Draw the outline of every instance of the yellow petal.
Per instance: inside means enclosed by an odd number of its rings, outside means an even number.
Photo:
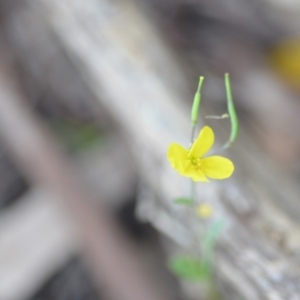
[[[234,170],[234,166],[231,160],[228,159],[224,157],[218,156],[210,156],[212,157],[208,157],[201,160],[201,168],[204,174],[208,177],[215,179],[223,179],[227,178],[231,176]]]
[[[190,153],[189,151],[190,156],[197,157],[195,158],[200,158],[208,152],[212,146],[214,142],[214,133],[212,129],[210,127],[206,126],[200,131],[200,132],[197,138],[191,148]]]
[[[178,171],[181,175],[185,175],[183,173],[189,163],[188,158],[188,152],[185,148],[180,145],[176,143],[173,143],[169,146],[167,156],[170,163],[174,169]]]
[[[200,169],[196,170],[196,169],[193,165],[189,164],[185,169],[182,175],[192,178],[195,181],[205,182],[209,182],[209,181],[205,175]]]

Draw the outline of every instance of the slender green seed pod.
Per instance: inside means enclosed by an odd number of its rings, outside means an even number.
[[[197,123],[197,122],[199,110],[201,99],[201,90],[204,79],[204,78],[202,75],[200,78],[199,76],[199,81],[197,90],[195,94],[192,108],[191,113],[191,123],[194,127]]]
[[[229,74],[227,72],[225,75],[225,85],[227,101],[227,106],[230,119],[231,123],[231,133],[228,141],[224,147],[225,148],[226,148],[230,147],[232,143],[236,140],[238,134],[239,128],[239,124],[235,108],[232,96],[231,86]]]

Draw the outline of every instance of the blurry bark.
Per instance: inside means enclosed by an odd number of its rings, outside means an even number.
[[[165,299],[159,295],[156,287],[152,286],[149,279],[145,276],[141,262],[133,247],[123,235],[108,213],[104,206],[99,203],[97,213],[92,206],[92,197],[85,191],[76,177],[73,170],[59,152],[50,135],[39,120],[33,115],[17,90],[8,68],[1,62],[0,71],[0,128],[1,136],[5,141],[11,152],[26,176],[32,181],[40,184],[56,195],[59,200],[65,205],[65,209],[69,212],[78,230],[82,243],[81,245],[87,261],[92,271],[98,288],[114,299],[138,300],[143,299],[148,300]]]
[[[175,62],[174,56],[134,1],[88,0],[84,1],[58,0],[37,2],[28,0],[26,9],[15,14],[8,25],[14,44],[20,48],[40,52],[38,48],[31,48],[30,40],[23,41],[26,31],[32,29],[31,22],[35,17],[35,31],[40,23],[46,28],[51,38],[62,47],[79,73],[102,106],[119,125],[120,130],[125,136],[136,158],[142,180],[145,187],[141,193],[139,212],[141,217],[152,222],[160,231],[166,234],[183,247],[191,249],[193,242],[191,228],[184,212],[174,206],[171,199],[188,193],[189,187],[187,181],[177,176],[170,168],[165,158],[165,152],[170,141],[188,142],[189,130],[188,118],[189,114],[189,107],[183,104],[179,97],[190,96],[187,90],[183,72]],[[300,299],[299,249],[300,233],[299,221],[300,211],[298,204],[299,192],[298,182],[290,175],[279,170],[269,158],[262,154],[246,130],[241,130],[239,141],[230,152],[236,164],[236,171],[233,178],[224,182],[212,182],[208,185],[198,185],[197,193],[199,201],[209,201],[214,205],[216,213],[226,220],[227,227],[219,242],[216,271],[219,286],[225,299],[246,299],[250,300],[263,299]],[[217,133],[223,140],[227,137],[223,126],[216,125]],[[42,76],[47,73],[41,67],[36,66]],[[30,55],[33,66],[35,55]],[[273,87],[274,80],[270,82],[269,89]],[[197,220],[190,220],[196,224]]]
[[[70,218],[66,218],[66,215],[52,193],[40,187],[35,187],[29,191],[19,199],[20,201],[5,211],[1,211],[0,220],[0,299],[10,300],[23,299],[31,299],[32,295],[54,274],[64,265],[70,260],[70,256],[74,256],[78,251],[78,237],[74,231]]]
[[[16,199],[16,192],[21,192],[15,188],[20,186],[15,174],[19,174],[20,170],[16,166],[12,169],[11,164],[6,163],[9,156],[6,149],[5,155],[1,155],[0,172],[1,181],[0,188],[0,199],[8,201],[6,209],[0,211],[0,299],[11,300],[28,299],[39,290],[44,283],[70,261],[70,257],[78,254],[80,243],[72,222],[66,215],[53,192],[34,184],[29,189],[26,193]],[[95,206],[100,201],[104,203],[109,210],[115,212],[128,205],[128,201],[134,199],[136,190],[136,173],[126,149],[121,139],[115,136],[111,136],[105,139],[105,145],[97,143],[72,160],[75,167],[75,172],[79,175],[80,179],[94,196]],[[63,293],[65,298],[69,297],[63,292],[69,289],[82,295],[89,284],[86,280],[77,285],[75,290],[64,284],[64,290],[57,286],[55,290],[58,295],[52,297],[60,297]],[[2,147],[6,146],[1,142]],[[153,278],[152,271],[150,277]]]

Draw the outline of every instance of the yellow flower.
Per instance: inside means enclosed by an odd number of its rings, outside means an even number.
[[[214,179],[225,179],[231,176],[234,170],[234,166],[231,160],[224,157],[218,156],[203,157],[210,149],[214,142],[214,132],[210,127],[206,126],[201,130],[201,132],[189,150],[176,143],[172,143],[169,147],[167,156],[173,168],[183,176],[189,177],[196,181],[208,182],[207,177]]]
[[[207,203],[201,203],[203,204],[199,204],[196,209],[196,214],[200,217],[204,219],[210,218],[211,217],[213,213],[213,209],[211,205]]]

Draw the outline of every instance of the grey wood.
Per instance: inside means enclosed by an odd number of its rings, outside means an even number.
[[[189,106],[183,102],[182,98],[190,96],[185,79],[185,75],[176,61],[172,52],[144,14],[134,1],[87,0],[83,1],[59,0],[48,1],[42,0],[38,4],[34,1],[28,1],[29,9],[43,15],[43,19],[78,71],[103,108],[117,123],[135,157],[141,180],[139,216],[145,220],[149,221],[160,231],[170,237],[183,249],[194,252],[194,233],[199,225],[199,219],[188,217],[184,209],[176,207],[172,201],[175,197],[188,194],[190,187],[189,181],[178,176],[171,168],[166,159],[166,151],[169,143],[175,141],[188,145],[190,127],[189,122]],[[197,185],[197,201],[209,201],[214,206],[215,216],[224,218],[226,225],[217,247],[216,267],[217,281],[225,299],[294,299],[300,299],[299,253],[298,248],[300,236],[298,219],[300,214],[298,205],[299,191],[297,183],[291,176],[278,168],[256,145],[247,130],[242,129],[238,143],[226,154],[235,161],[236,169],[234,176],[230,180]],[[227,135],[222,122],[214,125],[219,139],[224,141]],[[171,252],[181,251],[173,248]]]

